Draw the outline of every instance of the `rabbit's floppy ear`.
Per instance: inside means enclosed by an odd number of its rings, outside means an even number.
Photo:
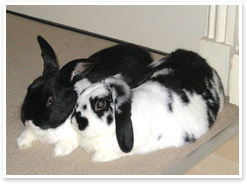
[[[115,107],[115,114],[116,134],[117,140],[120,148],[123,152],[127,153],[131,151],[133,147],[134,141],[134,137],[132,124],[131,115],[131,90],[129,86],[124,82],[118,79],[115,81],[119,81],[116,83],[112,83],[109,85],[113,94],[113,96]]]
[[[64,87],[68,87],[72,86],[78,81],[84,78],[91,72],[94,67],[95,66],[101,63],[102,62],[98,59],[88,58],[90,59],[78,59],[71,61],[65,65],[64,65],[60,71],[59,77],[59,81],[61,82]]]
[[[117,109],[120,110],[115,112],[116,131],[117,140],[121,150],[126,153],[130,152],[132,150],[134,142],[134,137],[132,124],[131,115],[131,102],[127,101],[128,102],[125,102]]]
[[[52,71],[57,71],[58,69],[58,65],[57,61],[56,56],[52,48],[45,39],[40,36],[38,36],[37,39],[39,43],[42,53],[43,61],[44,59],[44,68],[43,75]]]

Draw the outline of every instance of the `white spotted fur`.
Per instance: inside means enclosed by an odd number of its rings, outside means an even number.
[[[73,126],[80,135],[79,141],[80,146],[87,152],[94,153],[92,157],[92,162],[106,162],[115,160],[123,156],[148,153],[160,149],[168,148],[173,146],[177,147],[182,146],[187,144],[184,139],[186,134],[193,135],[196,140],[208,131],[209,127],[207,117],[206,105],[201,95],[193,93],[186,92],[190,102],[188,105],[184,105],[180,97],[176,93],[172,93],[173,97],[173,112],[169,111],[167,104],[169,101],[169,89],[153,81],[149,81],[132,90],[132,114],[131,118],[133,126],[134,136],[134,147],[130,153],[125,153],[120,150],[116,137],[115,128],[115,121],[110,126],[106,123],[105,118],[99,119],[91,108],[89,98],[104,95],[109,87],[108,83],[115,82],[123,85],[124,82],[120,79],[114,78],[109,78],[102,82],[94,84],[85,90],[88,92],[80,94],[78,101],[79,107],[76,109],[81,112],[82,115],[88,119],[89,125],[84,131],[79,131],[77,123],[75,118],[72,118]],[[219,90],[219,79],[215,77],[214,86],[216,88],[221,100],[220,109],[223,109],[223,95]],[[169,70],[165,70],[156,72],[154,75],[166,75]],[[87,110],[83,111],[81,105],[87,104]]]

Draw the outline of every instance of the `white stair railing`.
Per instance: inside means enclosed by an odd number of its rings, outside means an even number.
[[[239,69],[238,71],[239,61],[238,53],[239,45],[239,38],[238,34],[239,30],[239,5],[209,5],[208,10],[208,16],[207,25],[206,36],[200,40],[200,54],[205,58],[206,58],[210,65],[216,69],[220,76],[225,90],[225,94],[230,97],[230,102],[238,105],[238,88],[239,84],[238,77]]]

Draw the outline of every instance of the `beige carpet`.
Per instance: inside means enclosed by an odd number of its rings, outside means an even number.
[[[219,114],[216,123],[210,131],[200,139],[191,145],[179,148],[171,148],[144,155],[136,155],[122,158],[110,163],[92,163],[90,159],[92,155],[86,153],[81,149],[75,150],[71,155],[60,158],[52,158],[52,152],[53,146],[38,142],[32,148],[25,150],[18,150],[16,143],[17,138],[24,129],[20,119],[20,108],[27,90],[28,85],[43,72],[43,62],[40,49],[36,39],[37,35],[42,35],[49,42],[56,52],[60,65],[61,66],[73,59],[87,57],[101,49],[114,45],[115,43],[51,26],[10,14],[7,14],[7,64],[7,99],[6,146],[6,174],[9,175],[159,175],[189,154],[233,122],[238,120],[238,107],[231,104],[226,105],[223,112]],[[163,56],[152,53],[154,59],[158,59]]]

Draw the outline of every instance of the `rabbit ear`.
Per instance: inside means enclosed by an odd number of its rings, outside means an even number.
[[[113,78],[114,83],[111,82],[109,86],[110,86],[113,96],[115,107],[115,114],[116,134],[117,140],[120,148],[123,152],[127,153],[131,151],[133,147],[134,141],[134,137],[132,124],[131,115],[131,90],[128,85],[116,76],[116,78]]]
[[[52,48],[45,39],[40,36],[38,36],[37,39],[39,43],[42,53],[42,55],[44,62],[44,68],[43,75],[52,71],[56,71],[58,70],[58,66],[56,57],[54,52]]]
[[[63,86],[68,87],[72,86],[78,81],[84,78],[91,72],[94,67],[95,66],[101,63],[99,59],[91,58],[87,59],[79,59],[71,61],[65,65],[64,65],[60,71],[59,77],[59,81],[61,82]]]
[[[115,113],[116,132],[117,140],[121,150],[126,153],[130,152],[132,150],[134,142],[134,137],[132,124],[131,115],[131,101],[130,103],[129,101],[122,104]]]

